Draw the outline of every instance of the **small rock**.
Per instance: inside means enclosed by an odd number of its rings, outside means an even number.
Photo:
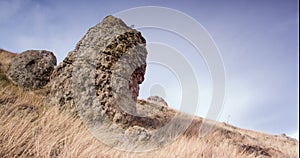
[[[131,140],[133,139],[135,141],[148,141],[151,137],[151,135],[148,130],[142,127],[138,126],[131,126],[133,127],[129,127],[125,132],[126,137]]]
[[[162,110],[168,107],[168,105],[166,101],[162,98],[158,96],[151,96],[147,98],[147,101],[156,105],[160,107],[158,108]]]
[[[283,133],[281,134],[279,134],[281,135],[279,136],[286,137],[288,136],[284,133]]]
[[[39,89],[46,85],[49,82],[50,76],[56,65],[56,58],[52,52],[44,50],[28,50],[18,55],[14,58],[10,64],[10,66],[6,75],[12,82],[23,88],[28,89]]]

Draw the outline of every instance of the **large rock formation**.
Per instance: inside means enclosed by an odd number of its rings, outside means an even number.
[[[136,106],[136,102],[139,91],[139,84],[143,83],[146,66],[146,60],[147,52],[145,47],[146,41],[138,31],[129,27],[121,20],[112,16],[107,16],[102,22],[89,29],[87,33],[78,43],[75,49],[69,53],[62,63],[58,65],[51,77],[50,89],[50,94],[52,97],[52,104],[60,106],[63,109],[68,109],[72,111],[77,110],[77,112],[88,126],[93,126],[104,119],[121,125],[124,127],[137,125],[149,128],[155,128],[164,122],[155,117],[143,117],[139,116]]]
[[[146,68],[146,61],[147,51],[145,47],[146,43],[140,32],[127,26],[123,21],[112,16],[108,16],[100,23],[89,29],[85,36],[78,42],[76,48],[70,52],[63,62],[58,65],[51,76],[51,80],[49,84],[50,92],[51,104],[59,106],[59,108],[74,112],[83,122],[92,134],[106,144],[124,150],[132,150],[133,145],[140,147],[133,150],[137,151],[151,150],[170,142],[179,135],[189,126],[191,119],[185,113],[178,113],[174,110],[168,108],[166,103],[159,98],[150,98],[150,101],[138,100],[139,86],[143,81]]]
[[[7,77],[14,83],[23,88],[28,89],[37,89],[41,88],[46,85],[49,81],[50,80],[50,76],[56,65],[56,58],[52,52],[44,50],[29,50],[17,55],[10,63],[10,66],[7,73]]]

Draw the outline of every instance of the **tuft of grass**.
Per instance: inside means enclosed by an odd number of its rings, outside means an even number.
[[[9,52],[5,50],[1,49],[0,50],[0,62],[1,60],[0,65],[0,78],[2,73],[3,74],[6,73],[9,67],[9,65],[12,60],[16,55],[15,53]]]

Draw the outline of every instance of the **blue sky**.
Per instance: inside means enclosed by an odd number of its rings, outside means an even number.
[[[72,50],[88,29],[98,23],[106,16],[129,8],[143,6],[159,6],[172,8],[185,13],[197,20],[211,35],[220,51],[226,71],[226,94],[225,103],[219,121],[228,122],[236,126],[276,134],[286,133],[291,136],[298,137],[299,129],[298,125],[299,119],[299,92],[298,88],[299,82],[298,73],[299,59],[298,47],[299,9],[297,0],[255,0],[247,1],[243,0],[213,1],[146,1],[142,0],[118,1],[70,1],[62,0],[58,1],[42,0],[0,0],[0,48],[15,52],[21,52],[28,49],[44,49],[54,51],[59,61],[63,60],[67,53]],[[166,100],[171,104],[177,104],[177,91],[176,82],[173,87],[170,82],[165,81],[163,75],[168,73],[160,72],[153,66],[147,70],[146,80],[142,88],[141,96],[146,96],[149,90],[149,86],[159,82],[162,87],[166,89]],[[209,101],[211,89],[208,73],[203,63],[196,65],[192,62],[193,66],[198,67],[197,73],[200,77],[199,81],[201,85],[200,92],[203,100]],[[141,30],[146,39],[154,42],[160,38],[159,33],[154,33],[149,30]],[[177,105],[170,105],[176,108]],[[205,115],[200,112],[200,116]]]

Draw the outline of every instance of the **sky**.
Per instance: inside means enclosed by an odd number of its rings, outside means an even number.
[[[275,134],[285,133],[294,138],[299,138],[299,88],[298,68],[299,64],[299,31],[299,9],[297,0],[231,0],[223,1],[219,0],[169,1],[134,0],[128,1],[105,1],[89,0],[83,1],[75,0],[71,1],[63,0],[58,1],[44,0],[0,0],[0,48],[17,53],[30,49],[46,49],[54,52],[60,62],[66,57],[68,52],[75,48],[76,43],[81,39],[88,29],[101,21],[105,16],[135,7],[150,6],[168,7],[182,12],[198,21],[208,32],[218,48],[224,64],[226,75],[226,89],[225,100],[218,121],[226,122],[239,127]],[[195,73],[197,80],[195,84],[199,86],[200,106],[196,114],[204,118],[211,98],[212,86],[209,71],[203,58],[193,54],[193,48],[173,34],[162,30],[143,28],[139,29],[150,45],[147,49],[150,55],[156,53],[151,50],[151,43],[164,43],[182,53],[189,62]],[[180,83],[174,74],[160,65],[148,63],[146,78],[141,87],[140,97],[145,98],[150,95],[158,93],[169,103],[171,107],[178,108],[181,100]]]

